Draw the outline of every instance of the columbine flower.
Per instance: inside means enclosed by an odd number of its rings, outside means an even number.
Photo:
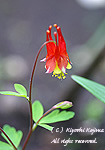
[[[62,34],[61,29],[57,24],[54,24],[55,29],[56,27],[57,32],[54,32],[55,42],[50,42],[46,44],[47,52],[47,57],[40,61],[42,61],[46,62],[46,63],[45,67],[47,71],[45,72],[47,73],[51,73],[53,72],[52,76],[54,76],[60,79],[64,79],[66,78],[65,74],[67,74],[66,71],[66,69],[70,69],[72,68],[70,60],[66,50],[66,44]],[[49,28],[50,29],[46,31],[46,43],[47,41],[51,41],[53,40],[51,34],[51,30],[52,26],[50,24]]]

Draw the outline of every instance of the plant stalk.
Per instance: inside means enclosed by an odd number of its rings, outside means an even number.
[[[33,125],[32,111],[32,101],[31,97],[32,93],[32,87],[34,75],[35,71],[38,58],[40,53],[42,49],[47,43],[53,42],[56,43],[53,41],[48,41],[44,43],[40,48],[35,59],[35,60],[32,70],[30,79],[29,90],[29,101],[30,115],[30,128],[27,136],[23,146],[22,150],[25,150],[27,144],[30,138],[33,131],[32,129]]]

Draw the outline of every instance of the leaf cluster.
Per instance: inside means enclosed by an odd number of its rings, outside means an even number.
[[[42,117],[42,119],[39,121],[38,125],[47,129],[51,131],[52,131],[54,127],[48,124],[59,122],[62,121],[64,121],[68,120],[74,117],[75,113],[71,111],[64,111],[66,110],[61,111],[58,109],[54,110],[45,116],[43,118],[42,116],[44,115],[44,109],[41,103],[37,100],[33,103],[32,107],[33,115],[33,119],[36,124],[38,120]]]
[[[40,126],[50,131],[52,131],[54,127],[48,124],[57,123],[55,122],[65,121],[70,119],[74,117],[75,113],[71,111],[65,111],[64,109],[67,109],[71,107],[72,107],[72,103],[67,101],[62,102],[55,105],[51,108],[52,112],[50,110],[48,114],[46,115],[45,115],[43,106],[42,105],[37,99],[32,105],[32,107],[33,121],[35,122],[33,126],[34,128],[34,125],[38,125],[36,127],[39,125]],[[3,130],[6,134],[8,137],[8,138],[6,137],[4,133],[1,133],[1,136],[7,141],[5,142],[0,141],[0,150],[14,150],[14,148],[10,141],[8,139],[9,138],[12,142],[16,148],[20,148],[17,146],[19,146],[23,135],[22,131],[15,131],[17,130],[13,127],[8,126],[10,125],[4,125]],[[0,94],[7,95],[15,96],[19,97],[23,97],[29,100],[28,96],[27,95],[27,91],[25,87],[23,85],[19,84],[14,84],[14,89],[15,87],[16,92],[8,91],[0,91]],[[63,109],[64,110],[62,111],[61,111],[58,109],[57,108]],[[40,118],[40,122],[39,120]],[[38,121],[38,124],[37,123]]]

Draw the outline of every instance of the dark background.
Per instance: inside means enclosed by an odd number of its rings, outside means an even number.
[[[51,77],[51,74],[45,74],[44,63],[38,62],[33,88],[33,101],[37,99],[40,100],[46,110],[47,110],[57,103],[63,100],[67,100],[72,101],[74,106],[70,109],[76,113],[74,118],[68,121],[54,124],[55,129],[63,126],[65,130],[67,127],[75,129],[80,127],[101,128],[105,128],[105,123],[104,119],[105,111],[105,105],[97,99],[84,89],[78,85],[69,77],[73,74],[80,75],[86,77],[104,85],[105,85],[105,2],[101,0],[99,4],[86,1],[83,4],[83,0],[52,0],[54,1],[46,0],[0,0],[0,90],[10,90],[14,91],[13,84],[16,83],[20,83],[24,85],[28,89],[30,74],[32,68],[33,62],[37,52],[40,47],[45,41],[45,34],[47,29],[50,24],[52,25],[56,23],[61,27],[67,44],[67,50],[69,54],[71,60],[73,64],[72,70],[68,70],[68,74],[66,79],[62,81]],[[69,133],[63,132],[62,134],[54,132],[53,134],[46,130],[38,127],[32,137],[26,149],[35,150],[59,150],[57,149],[64,150],[101,150],[105,149],[105,133],[96,133],[92,136],[85,134],[74,133],[71,137]],[[0,95],[0,124],[1,128],[4,124],[9,124],[14,127],[18,130],[22,130],[24,134],[22,142],[23,142],[25,138],[28,131],[29,123],[29,112],[28,105],[27,101],[22,98],[13,97],[9,96],[4,96]],[[67,138],[76,139],[94,139],[96,136],[98,144],[69,144],[65,147],[61,144],[49,144],[54,138],[69,139]],[[43,48],[43,51],[40,56],[39,60],[45,57],[46,52]]]

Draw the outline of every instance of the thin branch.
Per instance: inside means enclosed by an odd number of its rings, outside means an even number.
[[[48,41],[44,43],[40,48],[35,59],[35,61],[32,69],[30,81],[29,88],[29,100],[30,114],[30,128],[27,136],[24,144],[22,150],[25,150],[27,144],[29,140],[32,133],[33,122],[32,113],[32,102],[31,98],[32,92],[32,85],[35,71],[38,58],[40,53],[42,49],[47,43],[54,42],[55,44],[55,41]]]
[[[11,144],[14,148],[16,150],[17,150],[17,149],[11,140],[2,128],[0,127],[1,132],[4,134]]]

